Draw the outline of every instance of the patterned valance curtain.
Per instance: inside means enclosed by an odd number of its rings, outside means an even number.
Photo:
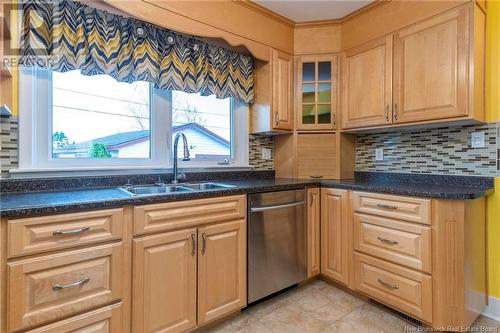
[[[40,1],[28,0],[23,2],[23,24],[21,42],[21,64],[28,66],[38,66],[62,72],[78,69],[85,75],[107,74],[122,82],[146,81],[161,89],[177,90],[205,95],[215,95],[219,98],[233,97],[245,103],[252,103],[254,94],[253,62],[251,57],[210,44],[197,38],[157,27],[141,21],[116,15],[84,5],[80,2],[64,0],[56,1]]]

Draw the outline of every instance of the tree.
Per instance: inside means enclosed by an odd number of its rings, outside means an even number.
[[[192,123],[196,123],[202,126],[206,124],[206,120],[204,116],[196,107],[191,105],[188,100],[184,100],[182,104],[179,102],[176,103],[173,108],[173,117],[174,123],[179,123],[183,124]]]
[[[65,133],[61,131],[62,132],[54,132],[52,142],[53,140],[53,148],[57,149],[69,145],[69,140]]]
[[[94,143],[92,147],[90,152],[90,156],[93,158],[111,158],[111,154],[110,153],[107,149],[105,145],[101,143]]]

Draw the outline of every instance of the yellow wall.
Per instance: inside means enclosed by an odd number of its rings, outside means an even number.
[[[492,0],[487,2],[487,39],[486,44],[487,50],[486,54],[487,58],[486,71],[486,98],[487,118],[489,122],[500,121],[500,1],[496,0]],[[495,183],[495,194],[488,198],[488,239],[489,249],[488,253],[489,257],[489,294],[500,299],[500,178],[496,178]]]

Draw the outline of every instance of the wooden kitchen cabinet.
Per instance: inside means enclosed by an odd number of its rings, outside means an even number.
[[[347,129],[351,128],[366,127],[389,124],[392,123],[392,64],[393,52],[392,48],[393,40],[393,36],[387,36],[369,42],[344,52],[342,56],[342,128]]]
[[[255,95],[254,103],[250,105],[251,113],[251,133],[267,133],[269,134],[289,132],[293,130],[293,55],[274,49],[270,49],[270,61],[266,62],[255,60],[254,73]]]
[[[247,292],[246,287],[246,225],[245,220],[238,220],[199,228],[198,233],[199,246],[198,251],[198,325],[200,326],[238,310],[246,305]]]
[[[469,7],[462,7],[443,14],[401,30],[395,34],[394,43],[394,96],[393,117],[394,123],[404,123],[466,116],[468,112],[468,75],[473,73],[468,73],[469,43],[468,37],[469,15]]]
[[[320,206],[320,188],[311,188],[307,190],[307,232],[308,264],[308,278],[310,278],[319,275],[320,271],[320,213],[321,215]]]
[[[197,324],[196,312],[197,266],[196,244],[197,240],[197,228],[186,229],[133,240],[133,251],[134,262],[133,271],[133,303],[132,312],[133,332],[138,333],[167,332],[180,332],[195,328]]]
[[[340,283],[347,285],[349,277],[348,271],[349,250],[349,239],[353,237],[349,233],[348,200],[348,190],[321,188],[321,274]]]
[[[336,119],[338,112],[339,99],[338,96],[338,55],[320,55],[316,56],[301,56],[296,58],[296,105],[297,130],[331,130],[336,128]]]
[[[386,126],[390,127],[451,122],[466,124],[485,122],[484,92],[485,62],[484,44],[485,36],[485,12],[477,2],[470,2],[395,31],[391,35],[366,42],[345,51],[342,56],[342,129],[347,130],[365,129]]]

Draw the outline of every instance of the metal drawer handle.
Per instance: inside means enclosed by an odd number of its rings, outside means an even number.
[[[384,243],[391,245],[397,245],[398,243],[397,241],[389,240],[381,237],[377,237],[378,240]]]
[[[310,178],[315,179],[320,179],[324,177],[320,175],[319,175],[311,175]]]
[[[380,208],[391,209],[395,210],[393,209],[398,209],[398,206],[383,204],[380,203],[376,205]]]
[[[204,233],[202,233],[202,249],[201,251],[202,255],[205,255],[206,251],[206,234]]]
[[[312,192],[310,192],[309,195],[309,199],[310,199],[309,203],[309,207],[312,207],[313,205],[314,200],[314,196]]]
[[[90,227],[86,226],[78,229],[66,230],[57,230],[52,233],[54,236],[65,235],[76,235],[90,230]]]
[[[91,279],[87,276],[86,276],[80,280],[64,285],[62,285],[58,284],[53,286],[52,288],[54,291],[67,289],[81,286],[89,282],[90,280]]]
[[[275,127],[278,127],[280,121],[279,114],[277,111],[275,114]]]
[[[399,286],[397,285],[388,283],[379,278],[378,277],[377,281],[384,286],[391,289],[399,289]]]
[[[193,256],[195,256],[196,252],[196,243],[195,234],[191,234],[192,245],[192,249],[191,254]]]
[[[389,105],[387,105],[385,111],[385,116],[387,123],[389,120]]]

